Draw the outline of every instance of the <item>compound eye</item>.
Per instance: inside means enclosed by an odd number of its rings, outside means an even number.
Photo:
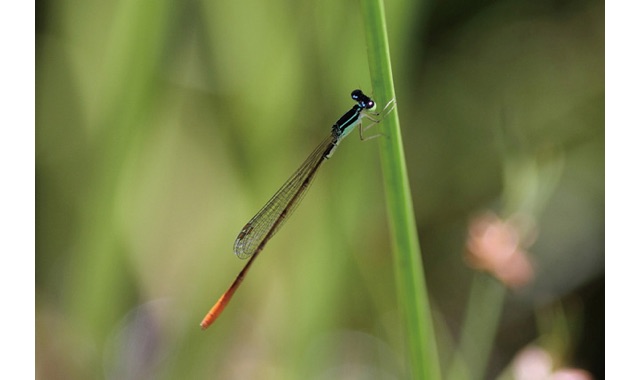
[[[358,100],[363,94],[361,90],[357,89],[353,91],[352,90],[351,96],[353,100]]]
[[[375,107],[375,102],[372,100],[370,100],[366,103],[365,108],[367,109],[371,109]]]

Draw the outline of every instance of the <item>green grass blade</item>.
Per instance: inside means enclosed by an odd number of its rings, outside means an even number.
[[[407,346],[411,377],[417,379],[440,379],[440,372],[438,355],[418,239],[400,131],[397,107],[395,112],[391,112],[384,120],[384,137],[379,138],[388,216],[394,252],[395,272],[399,302],[404,326],[405,341]],[[381,106],[391,99],[395,99],[385,19],[382,0],[362,0],[361,4],[363,12],[369,64],[374,96]]]

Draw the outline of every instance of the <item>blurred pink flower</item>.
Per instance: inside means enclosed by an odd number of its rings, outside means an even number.
[[[530,219],[514,218],[504,221],[491,212],[486,212],[470,222],[467,244],[467,253],[466,258],[469,265],[477,269],[486,271],[492,274],[507,286],[513,288],[524,286],[532,280],[534,273],[532,265],[523,246],[528,246],[532,244],[533,238],[524,241],[523,236],[530,235],[522,229],[532,230]],[[524,219],[529,224],[521,224]]]
[[[590,373],[584,370],[572,368],[563,368],[553,371],[553,361],[548,352],[541,348],[534,346],[530,346],[520,351],[513,361],[513,378],[516,380],[594,380]]]

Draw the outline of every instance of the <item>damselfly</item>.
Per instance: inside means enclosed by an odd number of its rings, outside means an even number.
[[[362,133],[372,125],[381,121],[395,106],[395,101],[391,100],[380,113],[373,113],[376,103],[360,90],[356,89],[351,94],[352,99],[357,103],[341,117],[332,127],[331,133],[310,155],[304,162],[258,213],[246,224],[237,237],[234,244],[234,253],[240,258],[249,260],[226,292],[221,296],[202,321],[200,325],[203,330],[210,326],[222,312],[241,283],[253,262],[266,244],[275,234],[295,209],[308,189],[319,168],[323,162],[331,157],[339,143],[358,126],[361,140],[365,140],[377,136],[364,137]],[[364,128],[362,124],[363,117],[373,122]]]

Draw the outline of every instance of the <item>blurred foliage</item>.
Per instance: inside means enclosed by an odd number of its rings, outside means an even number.
[[[206,334],[198,330],[199,321],[242,266],[230,250],[237,233],[329,130],[331,124],[351,105],[348,93],[355,88],[370,89],[362,24],[357,2],[234,1],[82,1],[37,2],[36,67],[36,365],[38,378],[197,378],[244,379],[404,378],[405,372],[376,144],[348,138],[325,166],[294,217],[269,244],[227,310]],[[439,316],[439,343],[445,370],[459,353],[457,342],[467,336],[465,316],[478,305],[492,305],[499,321],[489,339],[486,372],[470,374],[470,378],[495,378],[506,369],[518,351],[532,342],[547,343],[559,365],[578,366],[604,378],[604,1],[497,1],[387,2],[387,16],[399,114],[402,122],[411,185],[429,289]],[[469,222],[489,209],[505,220],[525,213],[530,224],[518,227],[535,275],[528,285],[501,292],[491,287],[502,285],[464,263]],[[543,329],[535,322],[562,305],[562,328]],[[470,297],[499,297],[486,304]]]

